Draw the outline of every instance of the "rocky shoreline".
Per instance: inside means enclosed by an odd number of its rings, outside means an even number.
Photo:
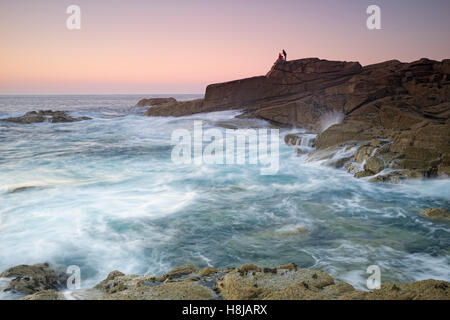
[[[102,281],[92,288],[72,291],[65,290],[65,286],[68,276],[60,269],[52,270],[49,264],[25,265],[13,267],[0,274],[0,279],[7,279],[7,285],[0,290],[20,295],[22,300],[63,300],[70,299],[107,300],[268,300],[450,300],[450,282],[432,279],[406,283],[382,283],[380,288],[369,291],[358,291],[350,284],[337,281],[323,271],[298,268],[293,262],[274,268],[262,268],[252,264],[246,264],[237,268],[217,269],[209,266],[199,270],[193,265],[179,266],[162,275],[126,275],[119,271],[113,271]]]
[[[276,125],[303,128],[318,135],[312,143],[316,150],[306,158],[311,161],[324,160],[325,164],[345,169],[357,178],[365,178],[372,182],[400,182],[406,179],[420,179],[450,176],[450,58],[440,62],[427,59],[404,63],[394,60],[363,67],[357,62],[328,61],[314,58],[277,62],[266,75],[217,84],[209,85],[206,90],[204,99],[181,102],[172,99],[152,104],[147,100],[141,100],[137,105],[153,105],[146,112],[145,116],[183,116],[198,113],[235,109],[243,111],[240,117],[264,119]],[[294,147],[303,144],[301,133],[294,140],[291,134],[286,142]]]

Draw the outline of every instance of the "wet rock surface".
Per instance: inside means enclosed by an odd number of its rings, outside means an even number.
[[[174,117],[192,114],[196,113],[203,112],[203,99],[192,100],[188,101],[178,101],[174,99],[174,101],[170,101],[153,106],[146,111],[145,116],[174,116]]]
[[[156,106],[171,103],[175,103],[178,101],[174,98],[171,97],[167,98],[156,98],[142,99],[135,105],[138,106]]]
[[[20,117],[14,117],[10,118],[2,119],[2,121],[24,124],[40,123],[43,122],[59,123],[74,122],[92,119],[88,117],[72,117],[65,111],[39,110],[41,111],[34,111],[28,112],[24,115]]]
[[[406,283],[383,283],[380,288],[372,291],[359,291],[349,284],[337,281],[323,271],[298,268],[296,264],[291,263],[273,268],[263,268],[253,264],[246,264],[236,268],[227,268],[223,270],[219,270],[212,267],[205,267],[199,271],[191,265],[181,266],[173,269],[164,275],[157,276],[145,275],[126,275],[119,271],[112,271],[107,278],[92,288],[63,293],[47,286],[55,283],[53,273],[49,271],[47,265],[23,266],[18,266],[5,271],[2,276],[34,275],[42,281],[41,290],[31,290],[28,295],[21,298],[23,300],[60,300],[69,298],[73,299],[110,300],[199,300],[222,299],[232,300],[236,299],[251,300],[277,299],[286,300],[320,300],[324,299],[359,300],[382,300],[386,299],[405,300],[413,299],[424,300],[436,299],[441,300],[450,300],[450,283],[438,280],[428,280]]]
[[[64,294],[55,290],[42,290],[44,291],[39,291],[35,293],[27,295],[27,296],[20,298],[20,300],[66,300]]]
[[[0,274],[0,278],[9,278],[11,279],[5,288],[1,290],[5,292],[11,291],[26,294],[32,294],[43,291],[60,289],[66,284],[67,276],[63,271],[56,271],[50,268],[49,264],[45,263],[44,264],[28,265],[21,265],[10,268]]]
[[[429,208],[421,211],[421,214],[432,220],[447,222],[450,222],[450,213],[449,211],[442,208]]]

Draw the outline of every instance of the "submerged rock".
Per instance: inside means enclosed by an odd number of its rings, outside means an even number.
[[[34,111],[28,112],[24,115],[20,117],[14,117],[10,118],[2,119],[4,121],[25,124],[39,123],[47,121],[52,123],[56,123],[73,122],[85,120],[89,120],[92,118],[86,117],[72,117],[65,111],[40,110],[39,112]]]
[[[10,192],[11,194],[18,193],[30,190],[37,188],[39,187],[37,186],[24,186],[20,187],[17,187],[10,190]]]
[[[428,208],[430,209],[425,209],[420,212],[425,216],[432,220],[441,221],[450,222],[450,213],[449,211],[442,208]]]

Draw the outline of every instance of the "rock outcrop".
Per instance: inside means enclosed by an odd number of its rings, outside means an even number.
[[[393,60],[363,67],[359,63],[322,60],[314,58],[277,62],[266,75],[207,86],[204,99],[182,102],[170,102],[150,108],[146,116],[182,116],[194,113],[236,109],[242,110],[242,117],[253,117],[265,119],[275,124],[302,127],[312,133],[319,133],[313,144],[320,155],[311,155],[311,159],[327,157],[337,159],[336,154],[347,148],[358,150],[355,156],[346,154],[346,158],[325,162],[336,167],[345,167],[358,178],[367,177],[371,181],[398,182],[408,178],[425,178],[450,175],[450,58],[440,62],[427,59],[406,63]],[[297,139],[290,135],[287,139],[288,144],[295,144]],[[301,153],[306,151],[295,148]]]
[[[46,122],[56,123],[75,122],[85,120],[89,120],[92,118],[86,117],[72,117],[65,111],[39,110],[41,111],[34,111],[28,112],[24,115],[20,117],[16,117],[1,119],[3,121],[18,123],[23,124],[28,124]]]
[[[2,288],[4,292],[11,291],[24,294],[32,294],[43,291],[61,289],[67,280],[67,275],[63,272],[56,271],[50,268],[49,264],[45,263],[44,264],[28,265],[21,265],[10,268],[0,274],[0,278],[11,278],[6,288]]]
[[[386,174],[370,179],[370,181],[389,181],[396,182],[404,178],[426,178],[450,174],[450,74],[449,70],[450,60],[439,62],[423,59],[422,60],[407,64],[393,61],[366,67],[362,73],[354,77],[351,81],[356,87],[364,88],[357,95],[368,97],[366,101],[356,107],[345,109],[346,117],[342,123],[334,125],[317,136],[316,141],[317,150],[357,143],[360,147],[352,161],[363,162],[364,172],[354,173],[360,176],[370,176],[378,173],[384,168],[390,169]],[[366,146],[373,139],[379,142],[377,146]]]
[[[310,96],[312,91],[317,92],[333,86],[342,84],[349,80],[351,76],[361,72],[362,68],[358,62],[345,62],[321,60],[317,58],[308,58],[288,62],[284,61],[278,61],[266,75],[216,84],[207,86],[204,99],[182,102],[169,102],[149,109],[146,116],[181,116],[204,112],[209,112],[234,109],[240,109],[244,111],[246,116],[265,118],[279,124],[310,126],[322,112],[328,112],[330,108],[318,108],[314,105],[290,104]],[[330,103],[335,101],[331,98]]]
[[[21,298],[23,300],[62,300],[68,297],[74,299],[129,300],[202,300],[220,299],[233,300],[237,299],[248,300],[337,300],[383,300],[387,299],[402,300],[450,300],[450,283],[438,280],[428,280],[406,283],[382,283],[381,288],[370,291],[358,291],[350,284],[343,282],[338,282],[326,273],[320,270],[300,269],[293,262],[274,268],[262,268],[253,264],[245,264],[238,268],[229,268],[221,270],[210,267],[203,268],[199,271],[192,265],[181,266],[173,269],[164,275],[159,276],[143,275],[126,275],[118,271],[113,271],[102,281],[93,288],[63,293],[51,288],[47,285],[40,286],[43,290],[30,290],[28,295]],[[20,266],[9,269],[2,274],[9,276],[27,274],[36,276],[42,280],[42,269],[48,268],[45,264],[34,266]],[[53,275],[45,273],[52,284],[55,283]]]
[[[142,99],[135,105],[138,106],[156,106],[164,104],[173,103],[177,102],[175,101],[177,100],[171,97],[170,97],[168,98],[156,98]]]
[[[297,125],[311,125],[316,116],[322,111],[321,107],[312,104],[306,105],[299,102],[308,97],[314,92],[319,92],[327,88],[340,85],[349,80],[352,76],[361,72],[362,68],[358,62],[345,62],[321,60],[316,58],[309,58],[292,61],[278,61],[265,76],[256,77],[217,84],[209,85],[206,89],[203,109],[208,110],[241,109],[248,113],[282,124]],[[327,110],[332,109],[328,105]]]

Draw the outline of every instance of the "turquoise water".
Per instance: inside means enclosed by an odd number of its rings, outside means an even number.
[[[432,278],[450,281],[450,225],[428,220],[420,215],[420,209],[431,207],[450,208],[450,180],[418,181],[402,185],[374,184],[355,179],[344,171],[306,162],[280,141],[280,169],[277,175],[262,176],[258,165],[175,165],[171,160],[171,132],[180,128],[191,129],[194,119],[204,120],[204,127],[224,129],[217,124],[232,120],[237,112],[223,112],[179,118],[150,118],[142,116],[147,108],[133,107],[142,96],[6,96],[0,97],[0,117],[22,115],[25,111],[42,109],[67,110],[74,114],[92,117],[90,121],[56,124],[45,123],[26,125],[0,122],[0,271],[15,265],[48,262],[61,266],[77,265],[81,268],[82,286],[87,287],[103,279],[111,271],[117,269],[126,273],[161,274],[178,265],[192,263],[199,267],[210,265],[218,267],[236,266],[250,262],[267,267],[292,262],[304,267],[321,269],[360,288],[364,288],[368,276],[365,272],[368,265],[379,264],[383,281],[393,280],[408,281]],[[268,126],[264,121],[254,120],[252,126],[264,128]],[[19,187],[31,187],[20,192],[10,192]],[[233,124],[246,127],[247,121],[243,120]],[[195,96],[178,96],[179,99],[191,99]]]

